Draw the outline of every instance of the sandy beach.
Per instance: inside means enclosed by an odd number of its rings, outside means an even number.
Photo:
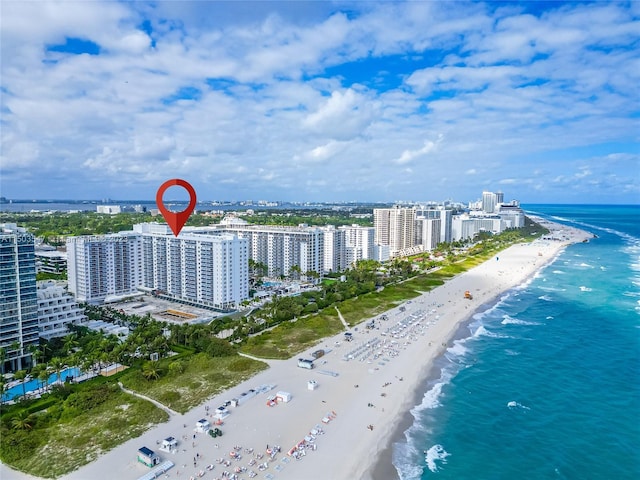
[[[268,362],[270,368],[183,415],[172,415],[169,421],[114,449],[90,464],[61,478],[67,480],[112,479],[135,480],[152,470],[136,461],[137,450],[144,445],[175,465],[157,478],[187,479],[220,479],[224,478],[281,480],[306,479],[381,479],[398,478],[390,456],[391,443],[406,426],[406,414],[416,403],[420,387],[431,372],[434,361],[449,346],[457,331],[477,310],[488,307],[503,293],[523,283],[557,256],[566,245],[590,238],[589,233],[537,219],[553,231],[554,240],[538,240],[532,243],[514,245],[486,262],[456,277],[445,284],[387,312],[385,321],[376,316],[375,329],[366,329],[364,323],[353,329],[353,341],[345,342],[343,334],[326,339],[315,347],[289,360]],[[238,407],[228,406],[229,414],[220,427],[224,436],[216,438],[194,431],[197,421],[203,418],[212,421],[214,409],[250,390],[264,389]],[[297,358],[311,358],[311,351],[324,349],[327,354],[315,361],[315,369],[298,368]],[[158,443],[170,435],[178,440],[177,452],[171,453],[159,450]],[[0,475],[3,480],[34,478],[11,470],[2,465]],[[268,406],[268,397],[284,391],[291,395],[290,401]],[[466,290],[474,296],[471,300],[463,298]],[[316,381],[317,389],[309,389],[309,381]],[[267,449],[274,455],[271,460]]]

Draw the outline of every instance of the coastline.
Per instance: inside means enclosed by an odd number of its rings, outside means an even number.
[[[307,370],[296,367],[297,358],[281,361],[270,361],[271,368],[204,403],[213,408],[249,389],[268,384],[276,386],[270,393],[257,395],[238,408],[229,407],[231,413],[221,428],[225,435],[218,441],[193,432],[195,422],[207,414],[203,405],[153,428],[141,436],[115,448],[95,461],[63,477],[64,479],[107,478],[135,479],[150,471],[135,461],[135,452],[143,445],[154,449],[158,440],[173,435],[180,441],[177,454],[157,453],[177,465],[167,472],[168,477],[190,479],[208,464],[215,465],[212,473],[206,472],[205,478],[219,478],[225,467],[217,463],[218,458],[229,458],[228,451],[237,445],[263,452],[268,444],[280,445],[282,450],[264,471],[257,472],[256,479],[398,478],[397,472],[391,462],[393,443],[404,439],[404,431],[414,422],[410,409],[421,402],[426,382],[437,376],[436,362],[474,314],[497,302],[502,294],[522,284],[555,259],[567,245],[591,238],[587,232],[546,221],[544,225],[555,231],[561,239],[514,245],[499,253],[499,261],[491,259],[404,304],[406,311],[400,312],[400,305],[388,312],[389,321],[378,321],[379,330],[364,330],[365,323],[361,323],[351,344],[342,341],[342,334],[326,339],[300,356],[308,358],[311,351],[324,347],[327,353],[315,370]],[[346,352],[372,342],[374,337],[398,354],[365,359],[343,360]],[[326,432],[312,440],[318,450],[310,450],[299,462],[287,455],[287,451],[305,437],[317,423]],[[384,330],[409,331],[395,326],[413,314],[417,327],[413,334],[393,340]],[[266,396],[281,390],[292,393],[292,401],[268,408],[265,404]],[[33,478],[0,465],[2,479]],[[318,390],[308,391],[307,380],[317,380]],[[231,466],[246,466],[254,453]],[[473,293],[474,300],[464,299],[463,294],[467,289]],[[323,370],[338,373],[338,376],[322,375]],[[321,423],[332,412],[330,422]]]

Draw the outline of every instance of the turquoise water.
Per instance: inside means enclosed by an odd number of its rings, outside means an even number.
[[[7,390],[2,397],[2,401],[7,401],[23,395],[23,388],[21,383]],[[72,367],[61,371],[60,374],[62,381],[66,381],[66,379],[71,377],[74,378],[81,375],[80,369],[76,367]],[[37,379],[33,379],[26,382],[24,390],[27,393],[37,390],[43,386],[42,382]],[[47,386],[58,380],[57,373],[52,373],[47,380]]]
[[[570,246],[552,263],[526,284],[507,293],[495,306],[476,314],[462,336],[438,363],[440,375],[423,386],[425,395],[421,403],[412,409],[414,423],[405,433],[406,441],[394,444],[393,462],[402,479],[548,479],[638,479],[640,473],[640,206],[568,206],[530,205],[527,210],[595,233],[599,237],[587,243]]]

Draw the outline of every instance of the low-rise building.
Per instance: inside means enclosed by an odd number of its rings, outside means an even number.
[[[51,340],[52,338],[65,336],[69,333],[68,328],[68,324],[78,325],[87,323],[87,319],[83,311],[78,305],[74,297],[67,292],[65,288],[53,281],[38,282],[37,289],[39,336],[47,340]]]

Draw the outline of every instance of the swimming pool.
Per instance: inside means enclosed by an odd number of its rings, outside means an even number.
[[[23,395],[23,389],[22,384],[17,384],[6,391],[2,397],[2,402],[12,400]],[[60,376],[63,382],[70,377],[72,378],[80,376],[81,372],[77,366],[60,371]],[[39,379],[31,379],[25,383],[25,387],[24,391],[27,393],[37,390],[45,386]],[[57,374],[53,373],[48,377],[46,385],[50,385],[57,380]]]

